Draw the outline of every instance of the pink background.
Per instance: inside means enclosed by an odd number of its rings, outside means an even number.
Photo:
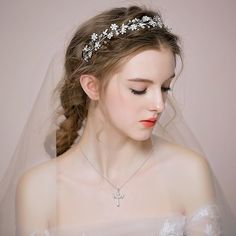
[[[177,0],[141,1],[89,0],[85,1],[73,0],[44,0],[40,1],[24,0],[0,0],[0,15],[1,41],[0,46],[1,84],[0,88],[1,120],[0,124],[1,140],[1,147],[0,178],[4,172],[16,145],[31,108],[36,97],[45,74],[48,65],[53,55],[58,51],[64,48],[78,24],[105,9],[110,7],[128,5],[135,3],[143,3],[160,9],[167,24],[182,37],[184,47],[185,67],[179,82],[180,94],[179,98],[183,106],[183,112],[187,122],[200,142],[210,162],[214,162],[213,168],[220,177],[220,182],[236,214],[236,189],[234,182],[236,178],[236,141],[236,107],[234,103],[236,99],[236,82],[235,75],[236,61],[235,57],[236,19],[236,2],[232,0]]]

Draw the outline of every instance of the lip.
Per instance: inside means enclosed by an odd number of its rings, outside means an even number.
[[[144,121],[152,122],[156,122],[157,121],[157,117],[153,117],[143,120],[139,121],[142,122],[146,122]]]
[[[157,118],[148,118],[150,119],[143,120],[141,121],[145,121],[156,122]]]
[[[149,128],[154,126],[157,120],[157,118],[150,118],[146,120],[142,120],[140,121],[145,127]]]

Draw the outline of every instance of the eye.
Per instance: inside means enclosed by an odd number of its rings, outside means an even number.
[[[169,87],[163,87],[161,88],[162,92],[166,92],[171,90],[171,88]]]
[[[141,90],[142,91],[138,90],[130,89],[133,94],[137,95],[141,95],[146,93],[147,89]],[[162,92],[167,92],[171,90],[171,88],[169,87],[163,87],[161,88]]]
[[[138,90],[130,89],[132,93],[136,95],[140,95],[145,94],[147,89],[141,90],[142,91]]]

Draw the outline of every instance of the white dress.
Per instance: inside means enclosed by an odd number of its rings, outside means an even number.
[[[106,224],[94,227],[85,228],[78,232],[79,230],[73,231],[72,227],[58,230],[52,229],[46,229],[40,232],[34,232],[29,236],[218,236],[222,235],[221,230],[220,213],[218,207],[215,205],[207,205],[194,212],[191,216],[187,216],[180,214],[176,214],[169,217],[157,218],[148,218],[123,222],[118,222]]]

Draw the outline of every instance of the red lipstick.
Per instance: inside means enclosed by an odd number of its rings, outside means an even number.
[[[154,126],[157,120],[157,118],[150,118],[146,120],[142,120],[140,121],[145,127],[149,128]]]

